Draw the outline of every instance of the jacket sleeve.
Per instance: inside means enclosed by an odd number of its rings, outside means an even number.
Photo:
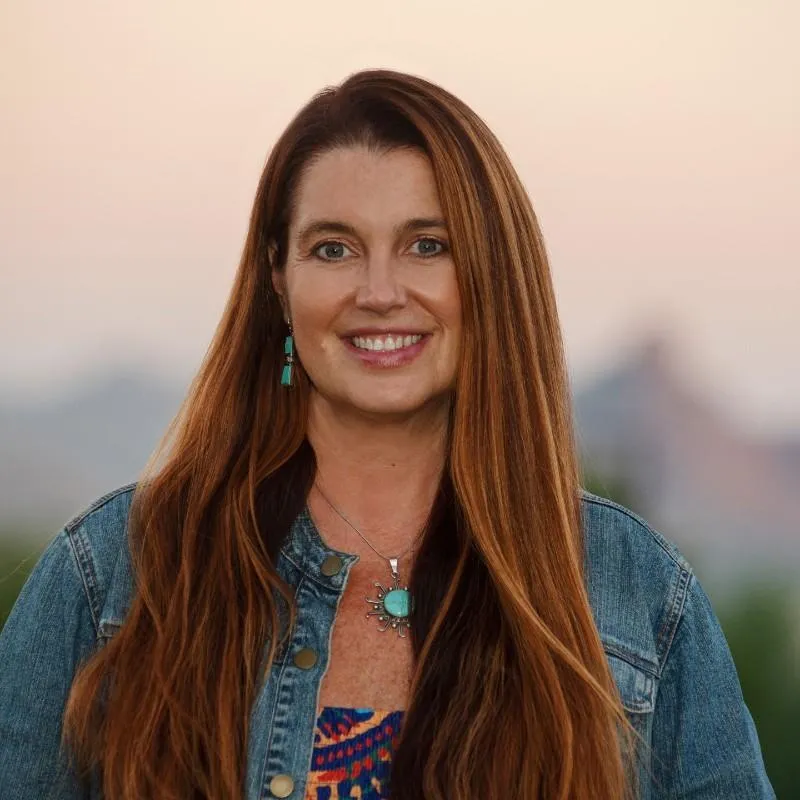
[[[706,593],[693,574],[682,615],[662,673],[654,712],[652,745],[653,797],[689,800],[719,800],[730,797],[739,800],[774,799],[775,795],[766,774],[755,725],[743,698],[737,673],[726,639]]]
[[[96,643],[95,631],[82,579],[66,532],[62,531],[46,548],[24,586],[0,635],[0,796],[22,800],[82,800],[89,797],[89,791],[81,786],[60,747],[63,711],[76,668]]]

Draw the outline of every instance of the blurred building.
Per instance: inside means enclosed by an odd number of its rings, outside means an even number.
[[[639,512],[692,555],[701,559],[706,569],[722,574],[746,564],[748,568],[784,566],[797,569],[800,563],[800,440],[767,441],[748,436],[726,420],[722,412],[692,392],[680,379],[678,366],[667,341],[655,339],[645,343],[634,358],[612,370],[593,384],[576,392],[576,410],[579,445],[588,471],[624,484]]]

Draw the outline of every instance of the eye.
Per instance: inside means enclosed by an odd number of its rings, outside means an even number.
[[[340,242],[328,241],[317,246],[314,250],[314,254],[319,258],[325,261],[335,261],[342,260],[346,254],[351,252],[347,246]]]
[[[419,246],[415,254],[424,257],[428,257],[435,256],[447,251],[447,245],[443,242],[437,239],[430,237],[424,237],[415,241],[411,248]]]

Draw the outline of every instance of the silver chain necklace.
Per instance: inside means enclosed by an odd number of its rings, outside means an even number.
[[[395,630],[401,638],[405,638],[405,629],[410,629],[409,617],[412,609],[412,597],[408,586],[400,586],[399,571],[399,559],[406,556],[418,541],[419,535],[405,551],[396,557],[390,557],[380,553],[358,529],[329,499],[316,482],[315,487],[327,504],[377,555],[388,563],[392,577],[392,583],[387,589],[379,582],[373,582],[377,590],[377,599],[366,597],[366,601],[372,609],[365,614],[367,618],[377,616],[380,624],[378,629],[383,632],[391,628]]]

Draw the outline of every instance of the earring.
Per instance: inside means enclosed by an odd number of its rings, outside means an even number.
[[[293,330],[290,321],[286,321],[289,327],[289,334],[285,337],[284,348],[285,361],[282,372],[281,381],[282,386],[292,386],[292,371],[294,356]]]

